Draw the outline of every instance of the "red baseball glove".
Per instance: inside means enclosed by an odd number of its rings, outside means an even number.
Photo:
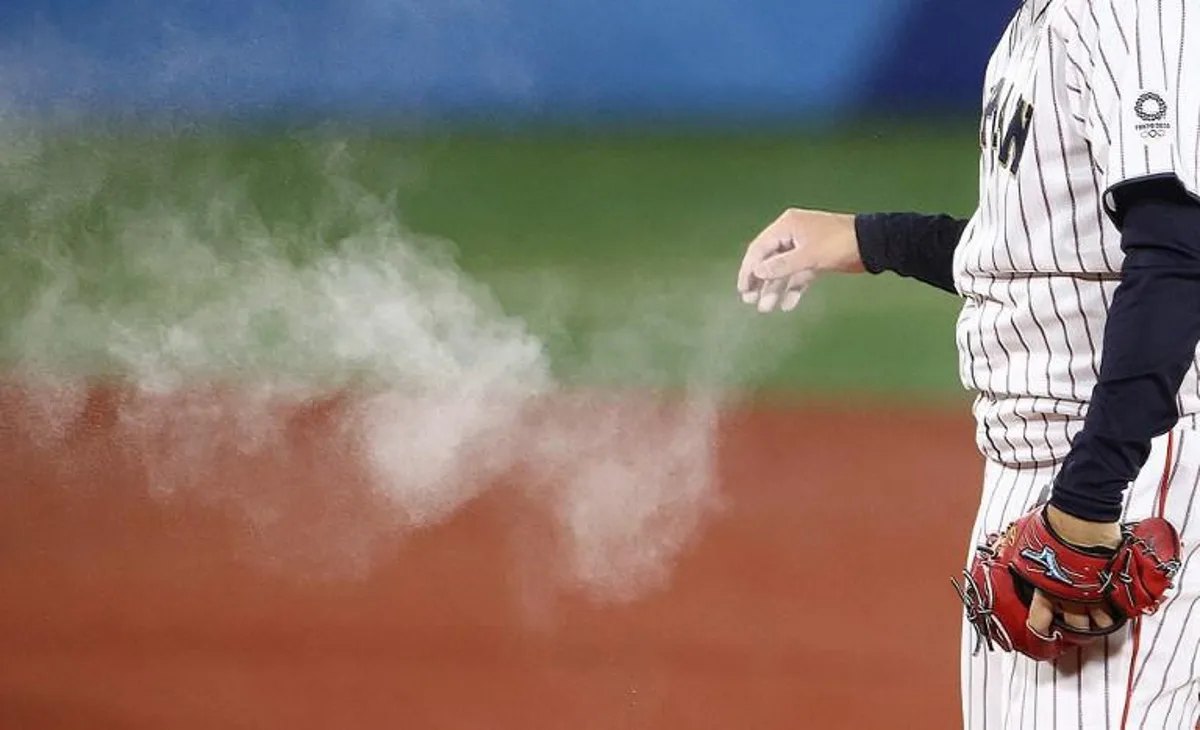
[[[1180,540],[1174,527],[1164,519],[1154,518],[1122,525],[1123,542],[1114,550],[1070,545],[1055,534],[1046,520],[1043,506],[1012,522],[1002,533],[988,536],[987,544],[979,546],[963,583],[953,582],[981,641],[990,649],[1019,652],[1039,661],[1055,658],[1073,646],[1083,644],[1120,628],[1129,619],[1156,611],[1180,567]],[[1085,606],[1103,606],[1115,621],[1112,627],[1085,631],[1068,626],[1057,616],[1049,636],[1043,636],[1026,625],[1035,588],[1057,601]]]

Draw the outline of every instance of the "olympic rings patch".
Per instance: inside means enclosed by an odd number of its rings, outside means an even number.
[[[1168,109],[1167,103],[1162,96],[1154,92],[1144,92],[1137,99],[1134,106],[1135,114],[1142,120],[1146,122],[1160,122],[1166,117]]]

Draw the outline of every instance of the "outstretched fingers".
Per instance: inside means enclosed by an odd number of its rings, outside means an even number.
[[[737,286],[744,302],[748,304],[754,304],[760,300],[765,285],[770,283],[770,277],[757,276],[756,270],[759,265],[780,253],[791,249],[795,246],[790,239],[782,240],[768,228],[748,246],[738,273]]]
[[[799,304],[808,287],[816,276],[811,273],[807,272],[806,273],[794,275],[789,279],[787,290],[784,295],[781,305],[782,312],[792,312]]]

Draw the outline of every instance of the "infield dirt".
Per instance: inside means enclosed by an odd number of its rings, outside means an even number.
[[[957,721],[958,604],[948,581],[962,563],[982,472],[967,414],[802,405],[727,411],[720,417],[718,459],[722,504],[678,557],[666,584],[628,602],[598,602],[553,576],[557,541],[551,521],[512,475],[439,525],[390,534],[359,464],[338,449],[334,399],[300,408],[285,420],[286,460],[272,452],[215,454],[204,472],[205,490],[154,490],[139,456],[120,442],[113,397],[95,391],[50,444],[23,427],[12,392],[0,395],[0,726],[3,730],[257,728],[322,729],[433,728],[594,729],[952,727]],[[367,560],[329,558],[330,536],[351,534],[373,535]],[[263,508],[253,520],[226,498],[252,489]]]

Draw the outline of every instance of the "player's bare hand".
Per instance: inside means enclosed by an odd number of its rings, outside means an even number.
[[[816,276],[830,272],[858,273],[864,270],[859,253],[853,215],[801,209],[789,209],[759,234],[748,246],[739,271],[737,286],[744,302],[757,306],[760,312],[770,312],[778,307],[789,312],[797,306],[804,291]]]
[[[1056,601],[1040,591],[1036,591],[1031,603],[1028,621],[1029,627],[1045,637],[1052,634],[1052,625],[1056,615],[1068,626],[1083,631],[1108,629],[1114,625],[1114,620],[1103,608]],[[1117,548],[1121,543],[1121,532],[1119,523],[1099,523],[1082,520],[1049,505],[1046,512],[1046,518],[1050,526],[1063,540],[1080,547],[1094,547]]]
[[[1083,632],[1104,630],[1114,626],[1114,620],[1103,608],[1056,601],[1039,590],[1035,590],[1027,620],[1029,627],[1042,636],[1049,637],[1053,635],[1053,624],[1057,615],[1065,625]]]
[[[1064,512],[1051,504],[1046,507],[1046,520],[1055,533],[1066,542],[1079,547],[1099,547],[1114,549],[1120,547],[1122,540],[1121,526],[1119,522],[1106,523],[1086,521]]]

